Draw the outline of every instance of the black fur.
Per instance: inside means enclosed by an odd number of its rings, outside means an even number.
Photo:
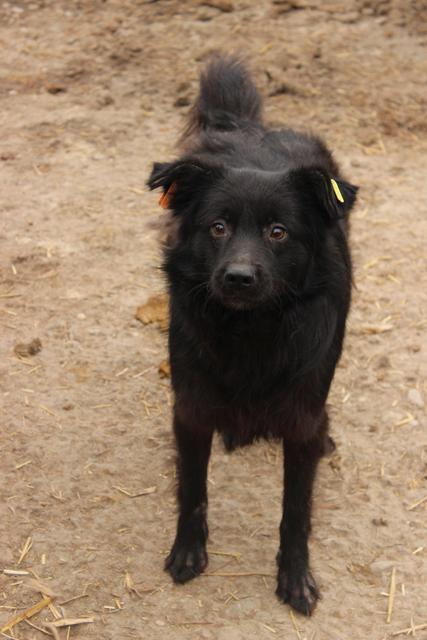
[[[171,212],[178,223],[175,236],[166,250],[164,267],[169,281],[171,317],[169,339],[172,381],[175,394],[174,427],[178,452],[179,487],[178,491],[179,513],[177,536],[165,565],[176,582],[185,582],[206,568],[207,510],[206,476],[213,432],[220,432],[229,451],[262,437],[283,440],[285,492],[281,525],[277,595],[302,613],[311,614],[319,595],[308,565],[308,547],[312,488],[318,460],[331,445],[325,403],[342,347],[351,291],[351,263],[347,240],[347,216],[355,201],[357,188],[343,180],[327,146],[316,137],[289,130],[270,130],[260,122],[261,98],[243,66],[234,60],[216,57],[201,77],[201,90],[190,119],[186,141],[187,150],[178,161],[155,164],[148,183],[151,189],[159,187],[168,193]],[[335,179],[345,200],[341,204],[332,187],[331,178]]]

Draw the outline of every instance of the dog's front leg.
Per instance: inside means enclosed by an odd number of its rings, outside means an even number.
[[[280,527],[280,548],[278,556],[278,586],[276,592],[280,599],[288,603],[296,610],[306,615],[310,615],[315,607],[319,594],[313,577],[309,569],[309,562],[308,539],[311,527],[311,501],[313,484],[319,459],[323,453],[324,445],[324,434],[304,444],[298,444],[291,442],[284,442],[284,484],[283,515]]]
[[[212,432],[207,430],[190,428],[175,416],[174,427],[177,449],[178,493],[177,491],[179,513],[176,537],[170,553],[166,560],[165,567],[171,575],[175,582],[183,583],[195,577],[204,571],[207,565],[206,541],[208,536],[207,515],[207,471],[211,448],[212,438]]]

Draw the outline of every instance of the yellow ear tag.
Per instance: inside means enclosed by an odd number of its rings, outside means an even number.
[[[344,199],[337,183],[334,179],[331,179],[331,183],[335,194],[339,202],[344,203]]]
[[[176,182],[172,182],[167,191],[163,194],[162,195],[159,200],[159,205],[164,209],[168,209],[170,205],[170,199],[171,195],[175,189],[176,185]]]

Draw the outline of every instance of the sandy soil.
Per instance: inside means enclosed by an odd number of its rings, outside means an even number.
[[[424,417],[426,359],[423,335],[427,286],[425,269],[426,205],[426,8],[423,2],[352,0],[345,2],[247,0],[198,2],[124,0],[24,0],[0,3],[0,158],[2,205],[0,222],[1,432],[0,569],[29,570],[58,595],[54,606],[68,617],[93,616],[95,623],[60,631],[61,639],[198,638],[228,640],[283,637],[323,640],[382,640],[402,629],[427,623],[426,511],[427,445]],[[151,162],[173,157],[176,137],[196,88],[200,65],[210,51],[217,48],[246,54],[266,101],[266,121],[314,130],[326,137],[351,180],[361,185],[360,201],[352,219],[356,286],[345,351],[330,397],[333,434],[339,451],[322,462],[316,489],[311,562],[323,596],[311,620],[294,615],[273,596],[281,491],[281,454],[279,446],[263,444],[227,456],[217,441],[210,471],[210,573],[255,573],[250,576],[205,576],[183,587],[174,586],[161,567],[175,529],[173,443],[170,431],[171,398],[168,380],[159,376],[158,367],[166,356],[165,337],[155,325],[143,325],[134,318],[137,306],[163,289],[155,224],[163,214],[144,186]],[[41,599],[25,577],[0,574],[0,625]],[[23,640],[44,638],[42,632],[22,622],[6,634]],[[31,356],[13,348],[38,337],[42,350]],[[396,577],[391,623],[386,622],[392,571]],[[40,627],[56,613],[45,609],[31,621]],[[415,636],[427,638],[427,627]]]

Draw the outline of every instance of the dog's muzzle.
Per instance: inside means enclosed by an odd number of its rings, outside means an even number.
[[[256,306],[265,299],[265,291],[263,291],[263,278],[259,268],[255,265],[248,263],[229,263],[218,272],[215,277],[213,289],[216,296],[220,298],[223,304],[232,308],[239,309],[251,308]]]

